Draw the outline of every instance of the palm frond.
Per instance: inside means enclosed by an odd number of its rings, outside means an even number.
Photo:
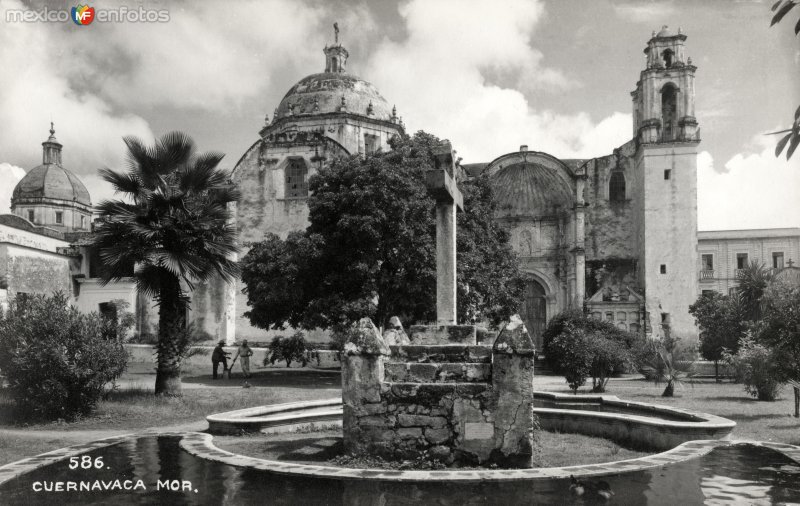
[[[118,192],[128,194],[134,197],[139,194],[142,188],[140,179],[133,172],[123,173],[116,172],[108,168],[99,169],[99,174],[102,179],[111,184],[115,191]]]

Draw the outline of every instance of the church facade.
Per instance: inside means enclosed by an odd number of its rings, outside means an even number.
[[[570,308],[586,310],[590,315],[637,334],[659,337],[667,333],[692,339],[698,334],[687,308],[711,282],[712,261],[721,266],[722,248],[709,244],[698,255],[696,159],[700,138],[695,113],[694,79],[696,68],[685,52],[686,35],[665,28],[652,36],[645,47],[646,63],[631,94],[633,115],[631,139],[605,156],[589,159],[564,159],[524,146],[486,162],[461,164],[458,173],[465,177],[488,174],[498,202],[495,218],[509,231],[527,286],[519,309],[538,347],[546,324],[555,314]],[[389,139],[404,132],[403,120],[372,84],[347,72],[348,51],[338,41],[325,49],[325,71],[303,78],[288,91],[249,149],[240,158],[231,175],[243,194],[235,214],[243,253],[270,232],[284,238],[292,231],[306,228],[308,221],[308,178],[331,159],[389,149]],[[12,215],[0,215],[0,297],[57,291],[71,292],[75,304],[84,311],[103,311],[112,300],[125,299],[137,314],[137,333],[153,333],[157,315],[151,301],[137,295],[132,278],[104,286],[99,280],[100,259],[90,246],[91,198],[80,180],[61,164],[61,145],[52,133],[43,145],[43,164],[30,170],[13,192]],[[212,338],[232,342],[236,339],[266,340],[268,332],[252,327],[243,315],[248,310],[241,283],[233,285],[214,279],[195,287],[189,319]],[[796,249],[775,245],[772,258],[796,257]],[[764,231],[747,231],[750,237]]]
[[[694,76],[696,68],[685,54],[686,35],[664,28],[650,38],[644,51],[648,59],[632,94],[634,123],[632,139],[605,157],[586,160],[566,160],[522,146],[518,151],[502,154],[490,162],[461,165],[467,176],[489,173],[498,201],[497,219],[508,228],[528,284],[520,311],[537,342],[548,320],[565,309],[586,307],[595,317],[610,320],[623,329],[659,337],[667,330],[677,335],[696,336],[696,329],[687,308],[698,294],[696,263],[697,233],[696,158],[699,139],[695,115]],[[371,84],[346,73],[347,50],[338,44],[325,48],[326,72],[306,77],[290,89],[252,147],[243,156],[234,170],[235,181],[244,194],[238,206],[238,225],[245,246],[272,232],[282,237],[307,226],[307,179],[330,157],[361,154],[388,148],[388,139],[403,132],[402,122]],[[239,317],[236,334],[257,333]],[[239,296],[237,315],[243,312],[245,297]]]

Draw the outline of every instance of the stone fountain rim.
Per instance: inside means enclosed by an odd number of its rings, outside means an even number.
[[[248,468],[283,475],[348,480],[371,480],[401,482],[487,482],[536,481],[568,478],[573,475],[580,478],[629,473],[682,462],[703,456],[718,447],[747,444],[769,448],[800,464],[800,447],[788,444],[747,440],[705,440],[689,441],[665,452],[635,459],[579,466],[521,469],[421,471],[402,471],[340,468],[329,466],[307,465],[261,459],[236,454],[215,447],[212,434],[185,431],[159,432],[150,430],[106,438],[91,442],[70,446],[0,466],[0,485],[42,467],[58,463],[90,451],[146,437],[181,437],[180,445],[182,449],[197,457],[239,467]]]

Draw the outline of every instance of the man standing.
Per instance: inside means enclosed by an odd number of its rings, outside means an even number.
[[[241,346],[238,347],[236,355],[234,358],[234,363],[237,358],[242,357],[240,362],[244,377],[244,378],[248,378],[251,376],[250,371],[249,357],[253,355],[252,349],[248,345],[248,341],[243,339]]]
[[[224,341],[219,341],[219,342],[212,352],[213,379],[217,379],[218,375],[217,374],[219,364],[222,363],[223,365],[223,377],[225,371],[228,367],[227,366],[227,359],[230,354],[223,349]]]

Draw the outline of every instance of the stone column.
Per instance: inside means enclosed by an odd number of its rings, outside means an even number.
[[[536,425],[533,410],[534,345],[519,315],[514,315],[497,337],[492,350],[492,394],[496,409],[494,415],[495,450],[492,454],[491,460],[501,466],[530,467],[532,463],[533,445],[533,433]]]
[[[455,168],[452,149],[449,142],[444,142],[434,154],[436,168],[426,172],[426,187],[436,200],[436,260],[437,282],[437,324],[442,325],[453,325],[457,324],[456,299],[457,294],[456,279],[456,210],[463,210],[463,197],[457,186],[455,178]]]
[[[437,324],[442,325],[453,325],[457,323],[456,299],[457,295],[456,274],[456,206],[452,203],[438,202],[436,209],[436,260],[437,282]]]
[[[383,340],[373,322],[368,318],[363,318],[351,332],[344,346],[342,365],[343,435],[345,453],[356,455],[368,452],[372,444],[384,430],[388,429],[388,420],[384,421],[385,417],[385,407],[381,402],[381,384],[384,378],[384,357],[390,356],[390,350]]]
[[[575,226],[575,243],[573,249],[574,256],[575,280],[574,304],[576,308],[582,309],[584,300],[586,296],[585,291],[585,209],[586,205],[583,197],[586,175],[578,177],[576,181],[576,203],[574,212]]]

